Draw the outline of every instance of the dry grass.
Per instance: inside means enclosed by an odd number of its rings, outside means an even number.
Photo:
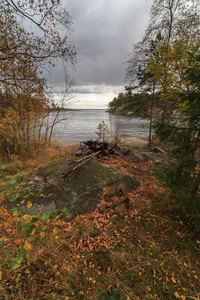
[[[31,243],[32,247],[30,251],[31,257],[38,256],[37,260],[30,263],[31,277],[27,281],[26,274],[22,273],[22,280],[16,283],[16,278],[22,270],[18,269],[11,271],[9,264],[3,265],[7,249],[11,249],[12,259],[16,256],[16,246],[8,238],[5,246],[1,249],[0,263],[1,267],[0,299],[57,299],[66,300],[70,299],[105,300],[182,299],[200,299],[200,262],[199,258],[200,240],[196,233],[189,229],[187,221],[169,197],[168,192],[159,185],[150,171],[151,163],[135,164],[128,160],[122,160],[112,157],[108,163],[116,163],[120,169],[129,174],[143,178],[143,182],[137,190],[128,194],[123,190],[120,195],[116,189],[106,189],[102,197],[101,205],[106,206],[106,210],[102,213],[97,209],[89,215],[79,216],[73,221],[67,223],[61,220],[47,221],[41,224],[47,228],[45,233],[46,241],[44,245],[40,244],[41,236],[34,236]],[[2,211],[0,222],[7,228],[11,239],[15,242],[19,240],[18,231],[14,222],[9,213]],[[130,200],[130,207],[126,209],[121,201],[127,195]],[[98,228],[100,233],[95,236],[91,236],[90,231],[91,226]],[[63,155],[70,155],[74,150],[74,146],[69,152],[63,151]],[[57,156],[51,156],[54,151],[48,153],[48,158]],[[1,237],[5,236],[1,231]]]
[[[48,146],[42,147],[35,149],[33,149],[32,154],[31,156],[27,157],[27,158],[22,155],[12,155],[11,157],[11,161],[5,161],[5,163],[10,163],[11,167],[5,172],[5,171],[0,170],[0,178],[2,178],[6,175],[13,175],[23,171],[27,171],[38,167],[41,165],[48,163],[48,161],[55,159],[58,159],[62,157],[75,155],[76,152],[79,146],[79,144],[69,145],[60,145],[55,142],[54,143]]]

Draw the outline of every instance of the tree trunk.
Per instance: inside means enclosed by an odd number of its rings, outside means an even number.
[[[149,134],[149,147],[151,147],[152,137],[152,128],[153,112],[154,105],[155,93],[155,81],[153,81],[153,89],[152,93],[151,106],[150,119]]]
[[[193,187],[190,193],[189,198],[188,200],[190,200],[188,201],[194,203],[195,206],[195,202],[194,200],[199,188],[200,182],[200,171],[197,176]]]

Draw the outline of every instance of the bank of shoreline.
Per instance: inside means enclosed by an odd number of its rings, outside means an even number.
[[[140,137],[142,138],[135,136],[132,137],[124,138],[121,138],[120,142],[123,144],[130,146],[137,147],[144,146],[148,144],[148,138],[144,137]],[[71,140],[73,141],[69,141],[63,142],[64,141],[59,141],[60,147],[69,148],[77,147],[79,144],[83,141],[80,141],[80,143],[76,143],[78,142],[76,141]]]

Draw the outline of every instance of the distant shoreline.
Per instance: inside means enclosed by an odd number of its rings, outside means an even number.
[[[49,108],[50,113],[51,112],[64,111],[81,111],[78,109],[74,109],[66,108],[62,108],[56,107],[58,108]]]
[[[77,109],[65,108],[61,108],[57,107],[59,108],[49,108],[50,113],[51,112],[58,111],[76,111],[91,110],[102,110],[106,112],[108,112],[106,109],[102,108],[98,109],[100,108],[82,108],[78,109],[77,107]]]
[[[142,119],[147,119],[151,116],[145,117],[141,115],[135,115],[125,116],[121,114],[116,112],[112,112],[108,110],[107,110],[104,112],[109,113],[113,115],[120,116],[124,117],[128,119],[140,117]],[[175,115],[171,115],[170,118],[172,120],[184,120],[185,117],[181,115],[177,114],[173,114]],[[160,118],[161,116],[161,114],[153,114],[152,117],[154,120]]]

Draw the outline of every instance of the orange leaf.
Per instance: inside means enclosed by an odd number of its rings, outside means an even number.
[[[176,292],[175,291],[175,296],[178,300],[180,298],[179,294]]]
[[[154,268],[153,271],[153,277],[156,277],[156,272]]]
[[[176,281],[174,277],[172,277],[171,279],[175,284],[176,282]]]
[[[32,203],[29,201],[27,204],[27,208],[32,208]]]

